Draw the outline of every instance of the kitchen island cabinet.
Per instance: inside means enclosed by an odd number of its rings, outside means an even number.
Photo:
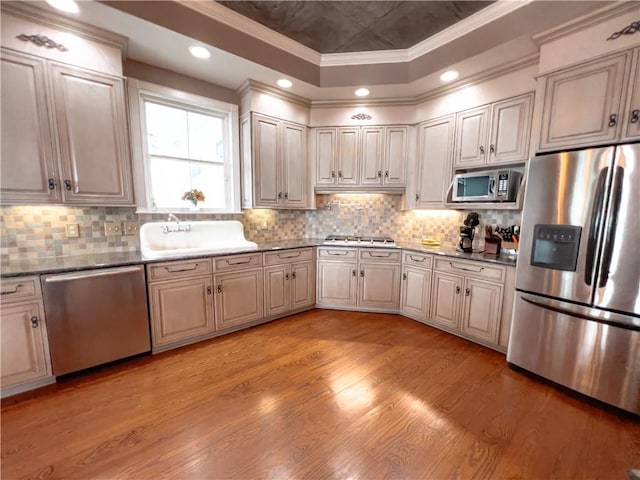
[[[39,278],[35,276],[4,279],[0,282],[0,290],[2,297],[0,308],[1,371],[0,383],[2,397],[8,396],[54,382],[48,344],[46,322]]]

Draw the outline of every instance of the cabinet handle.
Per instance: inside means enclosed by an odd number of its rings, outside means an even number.
[[[417,262],[423,263],[426,259],[426,257],[414,257],[414,255],[409,255],[409,257],[412,261]]]
[[[228,265],[240,265],[247,264],[251,263],[252,259],[253,258],[249,258],[249,259],[243,261],[233,262],[228,261],[230,260],[225,260]]]
[[[197,269],[198,265],[196,262],[192,267],[186,268],[170,269],[169,267],[165,267],[165,270],[169,273],[177,273],[181,272],[192,271]]]
[[[371,252],[367,252],[369,257],[372,258],[386,258],[390,257],[391,253],[389,252],[384,253],[380,254],[376,254]]]
[[[480,146],[479,149],[480,154],[483,155],[485,154],[485,151],[484,146]]]
[[[360,277],[364,277],[365,275],[365,274],[364,270],[361,270],[360,273]]]
[[[387,169],[385,172],[385,178],[389,178],[389,172]]]
[[[350,252],[346,251],[342,251],[338,252],[334,251],[327,251],[328,256],[329,255],[336,256],[343,256],[348,254]]]
[[[465,290],[465,296],[469,296],[470,294],[470,290],[471,289],[467,288]]]
[[[285,192],[284,195],[284,199],[287,200],[288,200],[288,192]]]
[[[354,268],[352,271],[352,275],[354,278],[357,274],[356,270]]]
[[[49,178],[48,181],[48,187],[50,190],[54,190],[56,186],[55,181],[53,178]]]
[[[418,201],[420,197],[419,194],[416,194],[415,197],[416,201]]]
[[[496,153],[495,152],[495,147],[492,143],[490,146],[490,154]]]
[[[285,276],[285,280],[289,280],[290,276],[289,273],[286,273]]]
[[[207,289],[206,290],[208,295],[211,295],[212,294],[212,290],[211,286],[207,286]]]
[[[331,173],[331,178],[335,178],[336,176],[336,174],[334,170],[332,170]]]
[[[37,328],[39,325],[39,321],[38,317],[34,316],[30,319],[32,329],[33,328]]]
[[[380,178],[382,177],[382,172],[383,171],[379,170],[377,172],[377,177]]]
[[[297,272],[292,272],[291,274],[291,278],[294,279],[296,279],[297,278],[296,273]]]
[[[277,196],[278,199],[282,199],[282,192],[279,192]]]
[[[456,286],[456,294],[459,294],[461,289],[460,286]]]
[[[299,257],[301,254],[301,252],[299,251],[291,254],[283,255],[279,253],[277,254],[278,258],[284,259],[295,258]]]
[[[5,291],[0,292],[0,295],[4,295],[13,294],[17,293],[19,288],[20,288],[24,285],[21,284],[17,284],[13,290]]]
[[[219,283],[217,286],[217,293],[221,294],[223,290],[222,287],[221,283],[220,285]]]
[[[71,181],[69,180],[64,180],[65,188],[67,191],[71,191],[72,187],[71,185]]]
[[[408,277],[406,273],[403,273],[402,278],[403,280],[407,280]]]
[[[338,177],[341,178],[342,178],[342,172],[340,169],[338,172]]]
[[[452,264],[452,262],[449,262],[449,264],[451,267],[451,268],[459,270],[468,271],[478,273],[482,272],[484,269],[484,267],[480,267],[479,270],[466,268],[462,267],[457,267]]]
[[[639,121],[640,117],[640,110],[638,109],[636,109],[632,111],[630,119],[630,123],[636,123]]]
[[[617,122],[617,114],[611,114],[609,117],[609,121],[608,125],[609,127],[613,127],[616,126]]]

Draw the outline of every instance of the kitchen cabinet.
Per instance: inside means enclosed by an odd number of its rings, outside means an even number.
[[[3,204],[62,203],[80,205],[133,205],[129,149],[124,94],[124,80],[120,77],[98,73],[2,48],[2,144],[0,198]]]
[[[147,277],[150,312],[152,348],[153,353],[202,340],[213,335],[215,331],[213,288],[211,273],[212,267],[210,259],[198,259],[194,260],[167,262],[147,265]]]
[[[250,184],[253,191],[253,198],[250,206],[256,207],[290,209],[300,209],[309,208],[310,204],[307,141],[307,127],[293,123],[259,114],[253,113],[251,117],[251,143],[250,147],[243,138],[245,149],[251,148],[251,153],[245,161],[245,175],[252,175],[253,180]],[[243,128],[243,135],[248,135],[247,131]]]
[[[312,247],[302,249],[295,249],[264,253],[265,303],[265,317],[281,316],[313,307],[315,303],[315,279],[314,256]]]
[[[400,250],[365,248],[318,247],[318,267],[317,306],[328,308],[344,308],[369,311],[386,311],[397,312],[399,307],[400,281]]]
[[[229,330],[254,323],[264,318],[264,274],[262,266],[262,253],[254,253],[221,257],[214,259],[214,283],[216,292],[215,307],[215,322],[217,330]]]
[[[457,113],[456,120],[455,152],[454,163],[454,168],[464,168],[495,164],[515,163],[527,160],[529,153],[529,145],[532,116],[532,106],[533,94],[531,93]]]
[[[640,96],[637,85],[640,81],[637,64],[640,48],[607,56],[554,72],[544,76],[539,79],[543,97],[542,114],[538,151],[547,151],[590,146],[640,138]]]
[[[431,288],[432,266],[433,257],[430,255],[414,252],[403,252],[402,267],[402,275],[400,301],[400,313],[413,319],[424,322],[429,318],[429,312]]]
[[[2,297],[0,305],[1,375],[1,393],[3,397],[21,392],[54,382],[51,365],[48,343],[46,322],[39,279],[37,276],[7,279],[0,281],[0,290]]]
[[[334,127],[315,128],[312,132],[312,149],[315,166],[315,191],[402,191],[406,185],[406,173],[408,153],[408,142],[409,126]]]
[[[455,122],[455,117],[451,115],[421,123],[418,127],[418,139],[419,143],[416,170],[418,174],[414,176],[415,188],[415,208],[440,208],[445,207],[447,191],[451,181],[451,166],[453,155],[453,145]]]

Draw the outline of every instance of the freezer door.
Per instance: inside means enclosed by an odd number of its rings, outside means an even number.
[[[611,194],[606,220],[602,254],[599,262],[597,287],[595,293],[594,303],[596,307],[640,316],[640,144],[621,145],[616,149]]]
[[[573,301],[586,305],[591,304],[597,264],[597,257],[600,245],[611,178],[611,168],[615,147],[607,147],[598,149],[586,150],[534,157],[529,161],[516,280],[518,289]]]
[[[640,414],[640,331],[632,318],[617,322],[625,327],[588,319],[594,309],[569,304],[517,291],[515,310],[511,331],[507,357],[508,362],[566,387],[636,414]]]

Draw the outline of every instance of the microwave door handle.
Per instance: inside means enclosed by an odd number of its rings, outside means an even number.
[[[495,191],[496,181],[495,177],[491,176],[489,179],[489,194],[491,197],[495,197]]]
[[[589,224],[588,238],[586,256],[586,264],[584,282],[591,287],[593,281],[594,267],[596,263],[596,256],[598,239],[602,226],[602,220],[604,204],[604,196],[608,169],[601,170],[598,176],[597,183],[592,205],[592,212]]]

